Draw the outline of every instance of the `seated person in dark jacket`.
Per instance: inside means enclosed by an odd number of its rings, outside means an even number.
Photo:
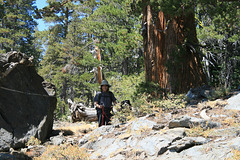
[[[94,100],[94,102],[97,112],[99,127],[103,125],[108,125],[111,120],[112,114],[109,112],[112,110],[113,106],[113,104],[116,104],[116,99],[114,95],[109,89],[111,86],[109,85],[107,80],[103,80],[101,84],[101,92],[98,92],[95,97]]]

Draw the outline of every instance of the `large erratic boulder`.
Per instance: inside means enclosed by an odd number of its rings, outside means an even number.
[[[37,138],[42,141],[46,140],[50,135],[52,131],[53,123],[53,113],[56,107],[55,87],[52,84],[45,82],[43,78],[37,74],[33,64],[32,57],[28,58],[25,54],[18,52],[15,51],[4,54],[0,54],[0,151],[7,151],[11,148],[17,149],[18,148],[24,147],[29,138],[33,136]]]

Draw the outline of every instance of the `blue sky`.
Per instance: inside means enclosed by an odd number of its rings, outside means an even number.
[[[44,24],[43,20],[39,19],[37,21],[38,25],[38,29],[39,31],[43,31],[43,30],[48,28],[48,25],[46,24]],[[38,8],[39,9],[40,9],[46,6],[47,5],[46,0],[36,0],[36,5]]]

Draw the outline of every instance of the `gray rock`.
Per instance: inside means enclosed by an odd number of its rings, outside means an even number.
[[[106,160],[123,160],[127,158],[125,156],[121,154],[117,154],[116,156],[112,157],[106,158]]]
[[[145,151],[148,155],[153,156],[157,154],[158,154],[159,151],[162,150],[168,146],[171,141],[170,139],[167,139],[167,137],[163,136],[156,135],[156,136],[147,137],[139,141],[135,147],[136,149],[140,149]],[[164,152],[163,150],[162,152]]]
[[[79,146],[81,146],[88,142],[91,138],[92,140],[92,137],[100,137],[104,135],[110,134],[110,133],[114,132],[114,129],[115,127],[111,125],[107,126],[102,126],[94,130],[90,133],[86,134],[84,137],[79,140]]]
[[[131,131],[137,131],[141,129],[152,129],[155,124],[156,126],[156,122],[151,121],[146,119],[143,117],[144,118],[139,118],[138,120],[133,122],[131,127]]]
[[[202,126],[204,129],[211,128],[209,129],[213,128],[216,128],[221,126],[221,124],[217,122],[209,121],[208,121],[204,124],[202,124]]]
[[[43,78],[38,75],[31,61],[23,53],[15,52],[10,52],[6,54],[1,54],[0,59],[0,117],[1,134],[0,141],[0,151],[7,151],[11,147],[15,149],[19,148],[24,147],[26,142],[28,141],[31,136],[35,137],[42,141],[43,141],[50,135],[52,131],[53,121],[53,112],[56,107],[56,99],[55,95],[50,95],[45,91],[51,88],[49,87],[45,90],[42,83],[44,81]],[[54,90],[54,86],[52,84],[52,90]]]
[[[8,153],[0,153],[0,159],[3,160],[12,160],[16,159],[16,157]]]
[[[205,85],[203,85],[203,86],[195,88],[191,88],[186,95],[185,94],[187,100],[190,101],[194,99],[203,98],[207,98],[211,97],[213,92],[211,88],[209,86]]]
[[[162,124],[157,124],[153,126],[152,129],[155,130],[159,130],[164,128],[165,126]]]
[[[203,119],[202,119],[188,116],[184,115],[186,116],[182,116],[174,119],[169,122],[169,128],[184,127],[189,128],[194,126],[198,126],[199,125],[204,128],[210,128],[219,127],[220,125],[219,123],[205,120]]]
[[[169,129],[164,132],[164,134],[169,136],[170,137],[178,137],[182,138],[186,136],[185,130],[187,129],[184,128],[171,128],[173,129]]]
[[[216,154],[213,154],[212,151],[213,149],[209,147],[200,145],[202,146],[194,146],[179,153],[175,152],[171,152],[170,150],[166,152],[162,156],[158,157],[159,159],[170,160],[186,160],[184,159],[189,160],[187,159],[196,160],[200,160],[217,159],[223,159],[225,158],[221,156],[224,154],[226,154],[226,151],[224,150],[215,150]]]
[[[238,138],[235,138],[230,142],[231,146],[230,147],[236,150],[240,151],[240,137],[236,137]]]
[[[185,137],[181,139],[172,143],[168,148],[170,151],[178,152],[178,153],[184,150],[192,147],[196,145],[201,145],[208,142],[208,140],[202,137]]]
[[[225,109],[240,110],[240,93],[238,93],[238,94],[233,96],[227,100],[228,103],[229,104],[225,106]]]
[[[157,134],[143,138],[144,139],[137,140],[134,138],[131,139],[131,141],[128,141],[128,144],[132,144],[131,147],[136,149],[138,150],[142,150],[148,154],[150,156],[155,156],[160,155],[167,151],[167,148],[170,144],[178,139],[181,139],[185,134],[185,129],[183,128],[175,128],[177,129],[172,129],[165,131],[167,132]]]
[[[206,121],[202,119],[197,118],[188,116],[181,116],[183,117],[179,117],[174,119],[169,122],[169,128],[183,127],[190,128],[191,125],[199,125],[201,123],[205,123]]]
[[[138,157],[139,156],[143,153],[145,154],[141,156],[148,157],[148,156],[152,157],[155,157],[166,152],[168,146],[173,142],[185,136],[185,129],[183,128],[175,128],[166,131],[160,132],[153,132],[155,133],[144,138],[141,137],[141,134],[133,132],[131,134],[124,132],[122,132],[123,136],[121,135],[116,136],[112,138],[107,138],[105,137],[109,135],[104,135],[102,136],[98,134],[100,130],[101,129],[95,129],[99,131],[92,131],[96,133],[92,133],[84,137],[86,143],[82,145],[81,144],[81,148],[87,148],[94,151],[91,154],[91,158],[94,159],[98,159],[102,158],[107,159],[111,159],[111,156],[115,157],[123,157],[117,154],[119,153],[117,152],[126,153],[126,149],[132,149],[135,151],[139,151]],[[109,132],[107,133],[112,135],[115,133],[113,132]],[[129,126],[130,129],[133,126]],[[137,125],[133,123],[132,125]],[[80,141],[83,142],[83,140]],[[96,137],[99,136],[101,137]]]
[[[240,127],[228,127],[230,128],[220,129],[216,129],[212,131],[209,135],[210,136],[226,137],[224,138],[228,137],[229,138],[238,136],[240,128]]]
[[[117,139],[115,140],[114,138],[111,138],[107,139],[103,139],[99,141],[97,141],[93,144],[92,145],[92,149],[96,150],[92,153],[90,158],[95,159],[97,159],[100,155],[100,157],[105,158],[110,157],[110,155],[114,154],[116,151],[122,148],[125,148],[126,146],[126,142],[122,141],[124,140]]]
[[[0,138],[0,151],[8,151],[11,146],[11,143],[8,142],[11,142],[13,141],[13,137],[14,137],[12,133],[8,131],[10,131],[13,130],[7,125],[5,126],[0,123],[2,128],[0,128],[0,133],[1,137]],[[1,121],[0,119],[0,122],[4,122],[5,121]],[[1,119],[1,115],[0,117]]]
[[[230,150],[229,145],[225,145],[218,143],[214,144],[207,144],[199,146],[195,146],[189,149],[185,150],[180,153],[180,155],[189,157],[191,159],[198,160],[215,159],[227,159],[232,157],[231,152],[231,148]]]
[[[192,89],[190,89],[185,96],[186,96],[188,100],[198,98],[198,95],[194,94],[192,91]]]
[[[10,154],[8,153],[0,153],[0,159],[3,160],[31,160],[33,159],[24,154],[20,153],[16,153],[18,152]]]
[[[93,159],[97,159],[100,157],[98,156],[106,158],[115,151],[124,146],[125,146],[126,143],[122,141],[118,141],[114,138],[103,138],[103,136],[114,133],[115,126],[102,126],[94,130],[90,133],[85,135],[82,139],[79,140],[79,145],[81,148],[85,148],[90,149],[95,151],[92,153],[91,154],[91,158]]]
[[[134,136],[130,137],[129,137],[126,142],[127,144],[127,146],[129,146],[133,148],[137,145],[138,141],[138,140],[139,139]]]
[[[198,160],[218,159],[233,159],[233,154],[231,151],[234,149],[236,149],[236,146],[239,146],[239,137],[232,139],[227,139],[222,142],[215,142],[213,141],[209,142],[209,140],[200,139],[199,142],[203,145],[195,145],[189,148],[186,148],[179,153],[175,152],[177,151],[172,152],[171,150],[166,151],[163,155],[159,156],[158,159],[171,160],[185,159]],[[184,137],[184,139],[186,138],[187,140],[187,137]],[[175,144],[177,144],[177,140],[176,142]],[[173,146],[174,144],[174,143],[172,144]],[[180,145],[182,144],[180,143],[179,143]],[[194,137],[189,137],[192,138]]]
[[[63,144],[66,140],[67,139],[63,136],[59,135],[60,136],[55,136],[50,138],[51,141],[53,145],[59,145]]]
[[[105,138],[104,140],[100,139],[95,142],[94,145],[92,145],[90,149],[97,150],[100,148],[106,148],[114,143],[115,139],[113,138]]]

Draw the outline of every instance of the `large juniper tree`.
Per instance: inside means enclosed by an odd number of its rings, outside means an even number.
[[[198,51],[198,43],[196,31],[194,8],[196,5],[193,1],[189,0],[183,1],[167,1],[157,0],[159,1],[142,0],[143,10],[143,20],[142,24],[143,28],[144,48],[144,56],[146,80],[152,82],[159,83],[161,88],[165,89],[174,93],[179,93],[187,91],[191,87],[196,87],[206,82],[206,79],[202,69],[200,58]]]

